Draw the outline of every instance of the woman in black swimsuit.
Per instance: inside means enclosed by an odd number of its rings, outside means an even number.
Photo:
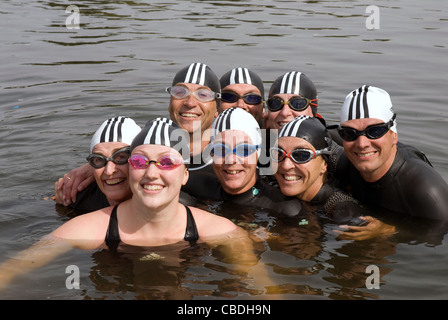
[[[18,256],[0,265],[0,290],[16,276],[46,264],[57,256],[73,248],[86,249],[100,249],[109,246],[111,250],[126,250],[126,246],[153,247],[178,243],[185,240],[187,244],[202,241],[213,246],[218,245],[223,248],[225,256],[245,263],[257,264],[257,259],[253,252],[252,244],[246,232],[227,219],[194,207],[189,208],[178,202],[181,186],[187,182],[189,174],[185,163],[189,158],[189,136],[185,130],[161,120],[153,120],[134,139],[131,145],[129,183],[133,194],[132,198],[116,205],[78,216],[68,221],[29,249],[21,252]]]
[[[130,200],[120,203],[114,207],[110,207],[73,219],[53,232],[54,236],[64,238],[73,238],[73,234],[77,234],[76,238],[88,239],[94,247],[102,246],[102,242],[115,248],[121,243],[137,246],[154,246],[170,244],[184,240],[191,242],[225,234],[237,230],[236,226],[229,220],[196,208],[188,208],[179,202],[180,187],[187,182],[189,174],[185,163],[189,158],[189,138],[187,132],[176,125],[167,121],[157,119],[148,123],[134,139],[131,146],[129,181],[133,196]],[[80,228],[80,224],[92,226]],[[96,229],[91,231],[86,232],[86,229]]]

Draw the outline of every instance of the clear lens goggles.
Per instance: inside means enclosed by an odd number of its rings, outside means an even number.
[[[320,155],[327,154],[332,154],[332,152],[325,149],[320,150],[300,149],[295,149],[288,153],[281,148],[276,147],[272,147],[270,150],[271,159],[276,162],[280,162],[286,159],[284,158],[289,158],[296,163],[301,164],[308,162],[313,159]]]
[[[268,99],[267,102],[267,107],[270,111],[275,112],[281,110],[286,103],[292,110],[297,111],[303,111],[310,105],[318,107],[317,103],[318,99],[312,99],[312,100],[302,97],[293,97],[288,100],[289,101],[284,101],[282,98],[274,96],[274,97]]]
[[[221,99],[223,102],[230,103],[234,103],[241,99],[247,104],[251,105],[255,105],[259,104],[263,102],[263,98],[259,95],[254,93],[248,93],[241,96],[236,93],[232,91],[226,91],[221,93]]]
[[[123,148],[118,150],[113,153],[110,157],[106,157],[100,154],[90,154],[86,159],[90,165],[96,169],[98,169],[106,166],[108,161],[112,161],[114,163],[118,165],[122,165],[127,163],[130,156],[130,147],[125,147]]]
[[[188,97],[191,93],[198,100],[202,102],[206,102],[221,98],[221,93],[216,93],[208,89],[203,88],[201,89],[196,90],[192,92],[187,88],[183,86],[173,86],[171,87],[166,88],[166,91],[172,96],[177,99],[184,99]]]
[[[128,161],[134,169],[144,169],[148,168],[151,163],[155,164],[157,168],[164,170],[171,170],[176,168],[182,164],[183,160],[177,157],[169,155],[163,156],[156,160],[150,160],[146,157],[142,155],[133,155]]]

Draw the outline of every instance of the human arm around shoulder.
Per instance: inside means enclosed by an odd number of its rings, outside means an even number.
[[[93,182],[95,181],[93,174],[93,168],[89,164],[85,164],[81,166],[72,170],[67,174],[66,174],[55,182],[55,199],[57,203],[67,206],[76,201],[76,194],[84,189]]]

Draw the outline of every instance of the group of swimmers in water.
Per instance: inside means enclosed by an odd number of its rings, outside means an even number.
[[[72,170],[55,183],[55,199],[57,203],[84,213],[69,220],[32,248],[24,251],[23,256],[35,258],[45,252],[41,263],[23,263],[19,269],[10,261],[1,264],[0,280],[6,283],[15,276],[43,264],[70,248],[124,250],[128,246],[157,246],[174,244],[183,241],[189,246],[199,241],[222,246],[224,239],[230,254],[245,252],[248,260],[257,261],[251,254],[251,245],[246,231],[225,217],[195,207],[196,199],[211,199],[264,209],[280,216],[299,217],[310,212],[321,214],[328,220],[347,226],[347,231],[339,231],[341,238],[359,240],[394,234],[395,227],[370,214],[371,208],[401,217],[413,217],[435,221],[448,221],[448,186],[423,153],[411,146],[398,142],[397,119],[389,94],[385,90],[372,86],[364,85],[348,94],[342,106],[340,125],[328,127],[325,120],[318,112],[318,96],[314,84],[303,72],[289,72],[274,80],[265,102],[264,83],[257,74],[244,67],[235,68],[218,78],[208,65],[193,63],[178,71],[167,91],[170,95],[169,118],[150,119],[142,128],[130,117],[116,116],[104,121],[92,137],[87,164]],[[48,242],[55,250],[37,249],[49,247]]]

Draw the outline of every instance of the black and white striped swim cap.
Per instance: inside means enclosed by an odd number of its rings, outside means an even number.
[[[223,111],[218,116],[213,122],[211,130],[211,141],[213,141],[218,134],[224,131],[231,130],[237,130],[241,131],[245,133],[249,136],[251,140],[254,145],[261,145],[262,141],[262,137],[260,128],[258,123],[253,116],[253,115],[241,108],[236,107],[232,107]]]
[[[264,86],[263,82],[259,76],[255,73],[247,68],[242,67],[238,67],[229,71],[223,75],[220,79],[221,90],[222,89],[229,85],[238,84],[246,84],[253,85],[258,88],[260,92],[262,97],[264,98]]]
[[[90,153],[92,153],[94,146],[99,143],[106,142],[122,142],[130,145],[137,134],[141,131],[141,127],[136,124],[134,120],[128,117],[122,116],[117,116],[104,121],[99,128],[94,134],[91,140],[90,149]]]
[[[155,145],[163,145],[172,148],[180,153],[185,161],[188,162],[190,158],[190,150],[189,146],[190,138],[189,133],[185,130],[181,128],[171,120],[166,118],[157,118],[147,122],[146,126],[141,131],[133,140],[131,146],[131,152],[137,146],[146,144]]]
[[[221,91],[220,83],[218,78],[212,70],[206,65],[202,63],[193,63],[188,66],[184,68],[177,72],[173,80],[172,85],[173,86],[180,83],[188,83],[197,84],[209,87],[213,92],[220,93]]]
[[[341,112],[341,118],[340,122],[341,124],[349,120],[368,118],[374,118],[382,120],[386,123],[390,121],[394,114],[391,98],[385,90],[372,86],[364,85],[353,91],[346,96]],[[397,124],[395,119],[394,125],[389,129],[397,133]]]
[[[328,132],[326,128],[319,119],[315,117],[303,116],[298,116],[293,120],[283,126],[279,133],[278,138],[285,137],[296,137],[301,138],[313,145],[316,150],[329,149],[331,145],[332,141]]]
[[[277,94],[291,94],[298,95],[302,97],[307,98],[311,100],[318,99],[317,90],[314,84],[304,73],[295,71],[291,71],[286,73],[275,80],[271,86],[269,93],[269,98]],[[317,107],[310,105],[314,116],[318,115],[317,114]],[[317,100],[313,103],[318,104]]]
[[[317,91],[315,86],[313,82],[302,72],[292,71],[293,72],[288,72],[281,76],[276,79],[271,86],[269,93],[269,98],[276,94],[293,94],[301,96],[310,99],[317,99]]]

